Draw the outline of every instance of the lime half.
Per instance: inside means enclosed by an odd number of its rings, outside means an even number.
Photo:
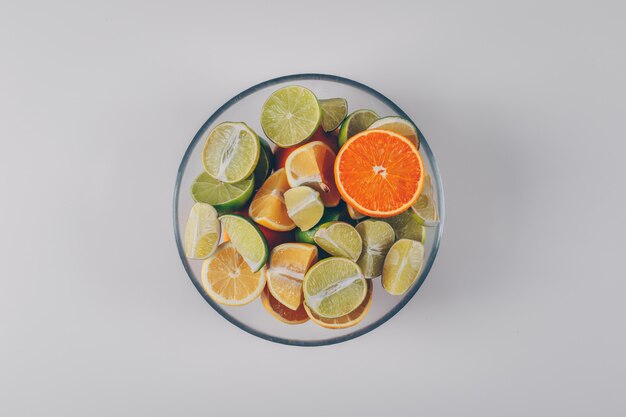
[[[337,257],[343,257],[355,261],[359,258],[362,248],[362,241],[360,236],[356,229],[349,224],[344,222],[329,222],[321,225],[314,236],[315,243],[331,255]]]
[[[235,211],[244,206],[250,198],[252,194],[255,182],[252,176],[242,181],[235,183],[226,183],[215,179],[205,172],[202,172],[192,184],[191,189],[192,198],[197,202],[211,204],[218,212],[222,214]]]
[[[191,208],[185,229],[184,238],[184,250],[187,257],[193,259],[204,259],[213,254],[217,247],[220,237],[220,223],[218,219],[218,213],[211,205],[202,203],[197,203]]]
[[[303,290],[306,306],[321,317],[332,318],[340,317],[353,311],[362,303],[367,293],[367,283],[358,265],[353,261],[343,258],[327,258],[313,265],[306,273],[303,282]]]
[[[412,141],[416,145],[419,150],[420,143],[417,128],[409,121],[397,116],[387,116],[379,119],[373,122],[368,128],[368,130],[375,129],[387,130],[401,135]]]
[[[323,130],[326,132],[334,131],[346,117],[348,109],[348,105],[346,99],[342,98],[332,98],[330,99],[323,99],[319,100],[319,104],[322,111],[321,125]]]
[[[202,159],[205,171],[214,178],[223,182],[232,183],[239,182],[250,176],[255,168],[259,159],[260,147],[258,136],[244,123],[224,122],[215,127],[208,135],[202,153]]]
[[[365,278],[374,278],[379,277],[382,273],[384,260],[395,239],[395,234],[393,228],[387,223],[377,220],[365,220],[357,225],[355,228],[361,237],[362,241],[362,251],[357,263],[362,269]]]
[[[324,211],[324,207],[319,192],[307,186],[297,186],[286,191],[283,195],[288,215],[301,230],[306,231],[310,229],[317,224],[323,215]]]
[[[425,253],[423,244],[419,242],[407,239],[399,239],[391,248],[387,254],[383,265],[382,282],[383,288],[389,293],[393,295],[399,295],[403,294],[417,281],[423,266]]]
[[[409,239],[421,242],[422,244],[425,240],[426,234],[426,230],[417,214],[414,210],[410,209],[400,214],[387,218],[379,219],[389,224],[395,232],[396,239]]]
[[[429,227],[436,226],[439,222],[439,217],[430,175],[426,174],[422,191],[417,200],[410,209],[417,215],[418,222]]]
[[[289,147],[301,143],[313,135],[319,126],[322,113],[316,96],[309,89],[299,86],[287,86],[276,91],[269,97],[263,106],[261,116],[261,125],[267,137],[279,147]]]
[[[371,124],[379,118],[377,114],[371,110],[361,109],[350,114],[343,122],[340,129],[338,139],[338,143],[340,147],[351,137],[356,134],[367,129]]]
[[[268,246],[265,238],[263,234],[253,222],[242,216],[233,214],[229,214],[219,217],[222,226],[230,238],[230,241],[237,251],[251,268],[252,272],[256,272],[262,268],[265,264],[268,256]]]

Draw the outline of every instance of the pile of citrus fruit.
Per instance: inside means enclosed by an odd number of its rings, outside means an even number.
[[[207,294],[218,303],[231,306],[245,305],[260,297],[262,305],[273,317],[287,324],[300,324],[309,320],[325,328],[343,328],[355,325],[365,317],[372,303],[374,279],[379,278],[385,291],[395,295],[404,294],[418,279],[424,262],[426,227],[437,225],[438,215],[433,188],[419,152],[419,134],[410,121],[395,116],[381,117],[371,110],[361,109],[348,114],[347,100],[341,98],[319,99],[307,88],[292,84],[271,94],[261,109],[261,125],[268,142],[243,122],[225,122],[218,125],[207,135],[202,154],[203,171],[192,184],[191,193],[196,203],[191,209],[184,235],[184,250],[189,259],[202,259],[202,283]]]

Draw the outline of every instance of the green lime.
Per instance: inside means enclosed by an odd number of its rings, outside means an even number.
[[[417,200],[410,209],[417,215],[418,222],[429,227],[436,226],[439,221],[438,211],[432,185],[432,180],[430,175],[426,174],[422,191]]]
[[[389,293],[395,295],[400,295],[405,293],[417,280],[423,267],[425,251],[422,243],[413,240],[405,239],[399,239],[391,248],[388,252],[384,262],[382,276],[382,284],[384,289]]]
[[[393,228],[387,223],[377,220],[368,219],[359,223],[355,228],[361,237],[362,241],[362,251],[357,263],[363,271],[365,278],[374,278],[379,277],[382,273],[384,260],[395,239],[395,234]]]
[[[368,130],[376,129],[387,130],[401,135],[412,141],[417,147],[419,149],[420,142],[417,128],[409,121],[397,116],[387,116],[379,119],[373,122],[368,128]]]
[[[267,260],[268,254],[268,246],[265,237],[256,225],[250,220],[242,216],[234,214],[228,214],[220,217],[219,219],[222,226],[230,238],[230,240],[237,251],[241,255],[252,270],[252,272],[256,272],[264,266]]]
[[[338,143],[340,147],[350,138],[354,135],[365,130],[375,121],[379,118],[377,114],[371,110],[361,109],[350,114],[343,122],[340,129],[338,139]]]
[[[334,318],[343,316],[353,311],[362,303],[367,293],[367,283],[358,265],[349,259],[332,257],[319,261],[308,270],[303,279],[303,292],[306,306],[318,315],[327,318]]]
[[[253,176],[236,183],[225,183],[215,179],[205,172],[202,172],[192,184],[191,189],[192,198],[197,202],[207,203],[211,205],[221,214],[235,211],[241,208],[245,205],[252,195],[255,182]]]
[[[258,162],[254,170],[254,175],[255,189],[261,188],[260,187],[269,176],[272,170],[274,162],[273,157],[272,151],[270,147],[265,141],[266,140],[260,138],[260,153]]]
[[[184,236],[184,250],[187,257],[193,259],[204,259],[213,254],[217,247],[220,237],[220,224],[217,211],[211,205],[202,203],[197,203],[192,206],[186,225]]]
[[[285,191],[283,195],[288,215],[299,228],[300,230],[307,231],[317,224],[323,215],[324,211],[324,207],[319,192],[308,186],[297,186]]]
[[[322,224],[335,221],[339,221],[343,217],[345,216],[345,209],[342,205],[334,207],[326,207],[324,213],[322,217],[314,227],[308,230],[304,231],[302,229],[298,228],[295,229],[295,239],[297,242],[315,244],[314,236],[317,231]]]
[[[400,214],[387,218],[379,219],[389,224],[395,232],[396,239],[409,239],[421,242],[422,243],[425,241],[426,231],[425,227],[421,223],[418,215],[411,209],[410,209]]]
[[[283,148],[290,147],[305,141],[312,136],[320,125],[321,117],[321,110],[317,99],[313,92],[306,88],[294,85],[282,88],[272,93],[263,106],[261,116],[261,125],[268,138],[278,146]]]
[[[259,139],[255,132],[244,123],[238,122],[224,122],[215,127],[208,135],[202,151],[202,159],[205,171],[214,178],[226,183],[235,183],[243,180],[252,174],[259,160],[260,146]]]
[[[330,99],[323,99],[319,100],[319,104],[322,111],[322,115],[321,124],[322,128],[326,133],[336,129],[346,117],[348,109],[348,105],[346,99],[342,98],[332,98]]]
[[[328,253],[333,256],[346,258],[355,261],[359,258],[362,248],[362,241],[360,236],[354,227],[347,223],[343,222],[330,222],[321,225],[318,229],[314,236],[315,243]]]

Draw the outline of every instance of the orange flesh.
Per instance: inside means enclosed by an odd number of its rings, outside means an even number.
[[[288,308],[295,311],[301,307],[303,298],[302,289],[302,278],[311,265],[316,262],[318,253],[316,246],[304,243],[290,243],[277,246],[272,252],[270,256],[270,266],[267,272],[267,285],[272,295],[280,302]]]
[[[249,215],[255,222],[275,231],[288,231],[294,229],[296,226],[288,215],[283,196],[284,192],[290,188],[284,170],[282,169],[272,174],[265,182],[253,198],[249,208]]]
[[[298,309],[294,311],[280,303],[270,292],[267,286],[266,286],[261,296],[262,303],[266,310],[276,318],[281,321],[288,324],[298,324],[303,323],[309,320],[309,318],[302,303]]]

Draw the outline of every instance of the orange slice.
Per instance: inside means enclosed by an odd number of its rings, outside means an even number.
[[[324,206],[329,207],[337,206],[340,200],[340,196],[335,184],[333,168],[336,154],[329,146],[321,141],[313,141],[301,146],[297,149],[289,154],[285,163],[285,169],[288,183],[292,187],[303,185],[309,186],[317,190],[320,194]]]
[[[323,327],[331,329],[341,329],[351,327],[362,321],[369,311],[372,304],[373,285],[371,280],[367,280],[367,293],[362,303],[353,311],[343,316],[336,318],[326,318],[318,315],[312,311],[303,303],[305,311],[309,318],[315,323]]]
[[[399,214],[411,207],[420,195],[424,181],[424,168],[422,159],[414,143],[399,134],[382,130],[368,130],[357,134],[348,140],[340,150],[335,161],[334,170],[337,187],[344,200],[357,211],[368,216],[383,218]]]
[[[201,275],[203,287],[209,296],[218,303],[231,306],[240,306],[250,303],[260,295],[266,283],[266,269],[265,265],[258,272],[253,272],[248,264],[229,241],[219,246],[216,253],[203,262]]]
[[[283,197],[284,192],[290,188],[284,168],[271,174],[255,195],[250,205],[249,210],[250,218],[259,224],[275,231],[288,231],[294,229],[296,226],[287,213],[287,209]]]
[[[264,307],[273,317],[282,322],[290,325],[301,324],[309,320],[309,318],[302,304],[294,311],[280,303],[269,291],[267,285],[261,295],[261,302]]]
[[[318,251],[315,245],[304,243],[287,243],[278,246],[273,249],[270,255],[270,260],[269,267],[266,274],[268,288],[271,294],[282,304],[292,310],[297,310],[302,304],[303,297],[302,286],[302,281],[305,274],[311,265],[317,261]]]

